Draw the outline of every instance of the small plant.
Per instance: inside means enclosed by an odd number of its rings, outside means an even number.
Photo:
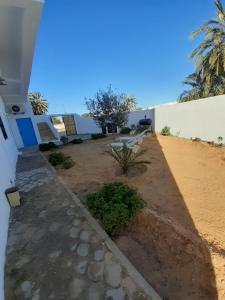
[[[223,137],[222,136],[218,136],[217,140],[218,142],[218,144],[217,145],[221,147],[222,146],[223,146],[222,140],[223,142]]]
[[[64,160],[63,165],[64,169],[68,169],[74,166],[75,163],[74,162],[71,158],[72,157],[67,157],[65,161]]]
[[[145,150],[143,150],[135,152],[134,151],[133,149],[127,147],[125,143],[124,143],[123,147],[120,149],[112,147],[108,150],[106,152],[110,155],[118,162],[121,167],[124,174],[126,174],[129,168],[132,166],[139,164],[150,164],[150,162],[146,160],[140,161],[135,160],[140,156],[145,153]]]
[[[131,128],[127,127],[125,127],[121,129],[120,134],[130,134],[131,130]]]
[[[69,156],[64,155],[62,152],[54,152],[49,155],[48,160],[53,166],[61,165],[66,169],[68,169],[75,165],[71,157]]]
[[[149,129],[149,125],[141,125],[139,123],[136,127],[135,131],[136,133],[140,133],[148,129]]]
[[[102,138],[106,137],[106,135],[102,133],[94,133],[96,134],[91,134],[91,137],[93,140]]]
[[[191,140],[194,142],[200,142],[202,140],[200,138],[196,137],[195,138]]]
[[[69,139],[65,136],[61,136],[60,140],[64,145],[68,144]]]
[[[55,143],[51,142],[47,143],[45,143],[39,144],[39,150],[44,152],[45,151],[51,151],[49,150],[57,149],[58,147]]]
[[[49,154],[48,161],[54,166],[62,164],[67,158],[63,153],[59,152],[56,152]]]
[[[97,218],[101,223],[106,231],[110,236],[117,236],[127,225],[130,220],[135,214],[139,209],[143,207],[143,202],[140,196],[135,189],[128,186],[122,183],[116,182],[106,184],[95,193],[88,195],[86,201],[87,205],[93,216]]]
[[[69,143],[75,144],[79,144],[83,143],[83,140],[80,138],[76,138],[78,139],[74,139]]]
[[[160,133],[161,135],[166,136],[171,136],[170,127],[166,126],[163,128],[162,129]]]

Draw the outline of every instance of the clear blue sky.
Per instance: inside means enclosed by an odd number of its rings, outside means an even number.
[[[92,97],[99,88],[105,89],[110,84],[120,92],[126,92],[137,97],[139,106],[144,107],[159,103],[176,100],[184,88],[182,81],[186,75],[193,72],[194,68],[193,62],[189,61],[189,54],[200,40],[189,40],[189,33],[208,19],[215,16],[215,8],[212,0],[94,0],[46,0],[40,24],[37,40],[30,86],[30,90],[40,91],[49,102],[49,113],[75,112],[80,113],[85,112],[84,98]]]

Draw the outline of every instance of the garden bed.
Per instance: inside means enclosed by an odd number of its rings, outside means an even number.
[[[83,200],[88,193],[96,191],[104,182],[121,181],[138,189],[144,199],[146,206],[117,240],[119,246],[142,274],[165,299],[215,299],[224,297],[225,280],[224,282],[225,246],[225,203],[224,199],[225,191],[225,148],[215,147],[202,142],[194,142],[190,140],[173,137],[165,137],[161,136],[153,137],[149,135],[144,140],[142,146],[146,151],[142,158],[151,161],[150,165],[137,167],[129,171],[128,176],[122,175],[120,170],[116,163],[105,151],[106,145],[112,141],[111,137],[95,141],[91,140],[79,145],[69,145],[61,150],[65,155],[70,155],[75,162],[75,166],[68,170],[58,169],[57,173],[64,178],[66,184]]]

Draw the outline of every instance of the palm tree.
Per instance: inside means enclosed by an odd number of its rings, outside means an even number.
[[[28,95],[29,100],[32,106],[33,111],[35,115],[40,115],[45,114],[48,110],[48,101],[44,99],[41,93],[39,92],[30,92]]]
[[[149,164],[150,162],[146,160],[138,161],[136,159],[146,152],[144,151],[146,150],[141,150],[136,152],[132,149],[127,147],[125,143],[121,149],[118,149],[114,147],[112,147],[108,150],[106,152],[111,156],[118,162],[121,167],[124,174],[126,174],[129,168],[132,166],[139,164]]]
[[[199,99],[200,98],[204,98],[207,93],[205,89],[205,87],[202,81],[199,73],[193,73],[189,75],[188,75],[183,82],[186,85],[192,86],[190,90],[186,90],[182,92],[178,99],[179,102],[185,102]]]
[[[223,88],[223,92],[225,89],[225,11],[222,4],[220,0],[214,0],[215,4],[217,8],[217,14],[216,19],[211,19],[198,28],[198,29],[191,33],[191,39],[202,33],[204,34],[204,39],[202,43],[196,48],[195,48],[191,54],[191,58],[196,60],[196,70],[200,75],[203,81],[207,84],[211,86],[216,84]]]

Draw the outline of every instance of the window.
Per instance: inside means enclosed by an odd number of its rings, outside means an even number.
[[[0,116],[0,128],[2,132],[4,139],[7,139],[8,137],[7,133],[5,129],[5,127],[2,121],[2,119]]]

